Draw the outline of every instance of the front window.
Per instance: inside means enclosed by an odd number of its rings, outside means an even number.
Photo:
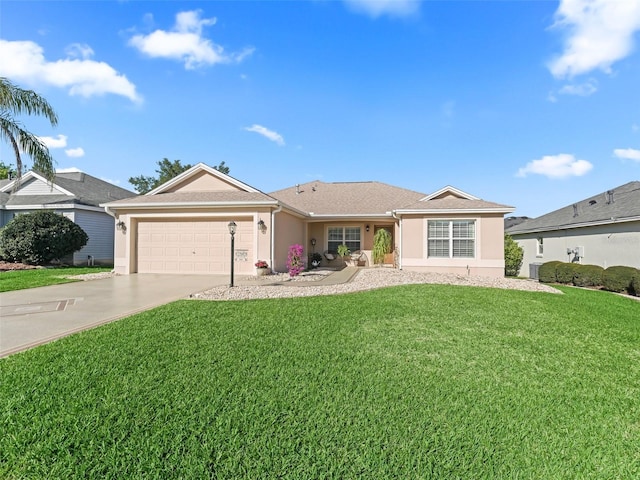
[[[543,255],[543,239],[544,238],[540,237],[538,238],[537,239],[537,244],[536,255],[540,257],[544,256]]]
[[[428,257],[453,258],[471,258],[475,257],[475,221],[471,220],[430,220],[428,223]]]
[[[338,246],[344,244],[348,247],[351,252],[361,249],[361,231],[360,227],[328,227],[328,251],[333,252],[337,252]]]

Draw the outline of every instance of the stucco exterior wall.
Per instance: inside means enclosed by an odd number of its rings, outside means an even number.
[[[287,260],[289,247],[295,244],[299,244],[303,246],[304,250],[304,256],[306,260],[310,245],[307,243],[306,230],[306,225],[304,220],[286,212],[280,212],[274,215],[274,255],[272,269],[276,272],[287,272]]]
[[[401,258],[401,268],[412,271],[424,271],[440,273],[454,273],[462,275],[477,275],[495,277],[504,277],[504,222],[502,214],[477,216],[471,215],[437,215],[423,216],[419,215],[403,216],[401,224],[401,244],[399,249]],[[476,225],[475,254],[473,258],[454,258],[428,257],[427,221],[436,219],[443,220],[474,220]]]
[[[574,262],[601,266],[605,268],[616,265],[622,265],[640,268],[640,221],[636,221],[555,231],[512,235],[513,239],[524,249],[524,255],[520,275],[528,277],[530,273],[530,263],[543,263],[551,261]],[[543,238],[543,252],[541,256],[537,255],[537,238]],[[574,250],[580,246],[583,256],[578,258],[573,254],[568,254],[567,249]]]
[[[203,171],[196,174],[182,182],[177,184],[166,190],[168,192],[175,192],[179,191],[184,192],[213,191],[229,191],[240,190],[237,186],[233,185]]]

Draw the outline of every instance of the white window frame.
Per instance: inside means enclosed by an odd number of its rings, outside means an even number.
[[[536,240],[536,257],[543,257],[544,245],[544,238],[542,237],[537,237]]]
[[[434,258],[465,259],[476,258],[477,242],[477,221],[474,219],[431,219],[427,221],[427,258]],[[455,249],[454,245],[456,240],[460,240],[473,241],[472,255],[455,255]],[[447,235],[433,238],[430,238],[429,233],[429,225],[433,222],[439,222],[442,224],[447,224]],[[472,225],[473,235],[471,236],[454,237],[454,223],[461,222]],[[447,249],[447,255],[436,255],[431,253],[430,242],[432,240],[437,240],[441,242],[441,247],[444,240]]]
[[[338,249],[332,250],[329,246],[329,241],[330,243],[329,234],[330,229],[342,229],[342,238],[339,243],[349,245],[349,243],[354,243],[354,240],[346,240],[346,230],[350,228],[358,230],[358,248],[349,248],[352,252],[357,250],[361,250],[362,246],[362,227],[358,225],[328,225],[326,231],[327,246],[327,250],[335,253]],[[330,241],[335,242],[337,240],[332,240]]]

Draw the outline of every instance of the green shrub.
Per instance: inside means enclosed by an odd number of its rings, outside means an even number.
[[[640,274],[636,275],[634,275],[634,276],[631,283],[632,294],[640,297]]]
[[[519,273],[522,265],[524,252],[523,248],[507,234],[504,235],[504,249],[505,271],[505,276],[517,276]]]
[[[87,244],[88,237],[84,230],[68,218],[49,210],[42,210],[36,212],[19,215],[12,219],[0,232],[0,243],[3,255],[6,260],[38,265],[46,263],[73,253]]]
[[[626,266],[613,266],[604,270],[602,283],[605,290],[616,292],[633,292],[632,281],[636,276],[640,275],[640,270]]]
[[[601,286],[604,269],[603,267],[595,265],[586,265],[576,264],[577,268],[573,280],[574,285],[581,287],[588,287]]]
[[[566,263],[562,262],[556,266],[556,282],[563,284],[573,284],[574,278],[579,267],[579,265],[574,263]]]
[[[551,261],[540,265],[538,272],[538,277],[540,282],[547,283],[557,283],[557,277],[556,270],[558,265],[564,263],[559,261]]]

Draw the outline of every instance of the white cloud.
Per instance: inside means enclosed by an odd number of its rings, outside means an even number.
[[[67,168],[62,168],[56,169],[56,173],[82,173],[82,170],[81,170],[76,167],[71,167]]]
[[[0,39],[0,76],[6,76],[15,81],[23,81],[30,84],[45,84],[63,88],[69,88],[70,95],[79,95],[85,97],[108,94],[121,95],[135,102],[141,102],[141,98],[136,91],[136,86],[107,63],[94,61],[85,56],[90,56],[94,53],[87,45],[73,44],[68,51],[67,58],[54,61],[45,60],[42,47],[31,41],[8,41]]]
[[[67,149],[66,148],[65,153],[68,157],[75,158],[84,157],[85,153],[84,149],[82,147],[78,147],[76,148]]]
[[[614,155],[619,158],[623,159],[627,159],[635,161],[640,162],[640,150],[629,148],[625,149],[614,149]]]
[[[597,91],[597,80],[593,79],[589,79],[589,80],[583,83],[579,84],[569,84],[562,87],[558,92],[560,94],[566,95],[589,96],[593,94]]]
[[[93,49],[89,45],[83,44],[75,43],[66,47],[65,52],[69,57],[74,58],[88,59],[92,57],[94,53]]]
[[[597,69],[610,73],[612,64],[630,54],[633,49],[633,37],[635,32],[640,29],[640,0],[562,0],[556,13],[554,27],[568,31],[564,44],[564,52],[547,66],[556,78],[572,77]]]
[[[254,132],[259,134],[276,143],[281,146],[285,146],[285,142],[282,136],[276,132],[268,129],[260,125],[255,124],[250,127],[245,127],[245,131]]]
[[[241,62],[247,56],[253,54],[254,48],[247,48],[238,53],[226,54],[222,46],[214,44],[211,40],[202,37],[203,27],[210,26],[216,24],[216,18],[205,19],[200,17],[202,13],[199,9],[191,11],[179,12],[176,16],[176,23],[171,31],[156,30],[147,35],[138,34],[129,39],[129,44],[148,56],[154,58],[166,58],[184,62],[185,69],[195,69],[199,67],[221,63]]]
[[[67,146],[67,136],[63,135],[58,135],[56,138],[47,136],[38,137],[46,146],[46,147],[50,149],[63,148]]]
[[[415,13],[419,10],[420,0],[344,0],[348,7],[352,10],[358,13],[363,13],[373,18],[377,18],[383,15],[396,16],[396,17],[409,16]]]
[[[540,159],[534,160],[530,162],[524,167],[519,169],[516,176],[521,177],[525,177],[529,174],[536,174],[545,176],[549,178],[563,178],[571,176],[582,176],[589,172],[594,167],[591,163],[585,160],[577,160],[574,155],[568,154],[559,154],[555,155],[544,156]]]

